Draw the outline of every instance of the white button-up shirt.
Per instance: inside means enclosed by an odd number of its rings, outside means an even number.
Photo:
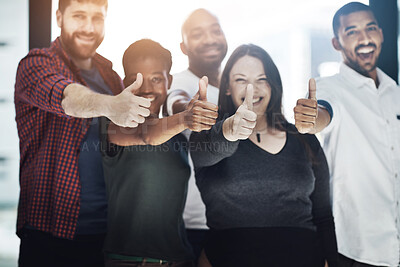
[[[321,133],[323,146],[330,168],[333,212],[339,252],[344,255],[357,261],[369,264],[383,266],[399,266],[400,245],[399,245],[400,223],[399,219],[400,181],[400,89],[392,79],[378,69],[379,88],[376,88],[374,81],[370,78],[364,77],[343,63],[340,68],[340,73],[331,77],[317,79],[317,99],[326,101],[332,106],[333,114],[331,122]]]

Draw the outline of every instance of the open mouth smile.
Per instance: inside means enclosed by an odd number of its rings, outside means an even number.
[[[252,105],[257,105],[258,104],[262,101],[264,97],[254,97],[252,103],[254,104]],[[245,98],[243,96],[242,101],[243,102]]]
[[[356,49],[356,53],[358,57],[359,57],[363,60],[368,60],[372,59],[373,53],[374,55],[375,47],[373,46],[366,46]]]

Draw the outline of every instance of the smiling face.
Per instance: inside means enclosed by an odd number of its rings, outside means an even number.
[[[221,63],[227,52],[227,45],[225,36],[216,17],[211,14],[207,11],[203,9],[198,9],[186,21],[182,28],[182,35],[183,41],[181,45],[182,52],[188,56],[190,65],[198,66],[197,68],[211,67],[212,68],[219,68]]]
[[[126,76],[124,79],[124,83],[125,87],[131,85],[136,79],[137,73],[141,73],[143,76],[143,83],[140,88],[133,92],[135,95],[147,98],[151,100],[150,114],[158,116],[161,106],[164,102],[166,98],[168,90],[172,81],[172,77],[169,73],[168,67],[164,61],[153,57],[141,57],[130,61],[126,64],[125,69]]]
[[[262,62],[257,58],[246,55],[236,61],[231,70],[229,76],[229,88],[226,93],[230,95],[235,106],[238,107],[243,103],[246,92],[246,88],[249,83],[253,85],[254,89],[253,104],[253,111],[258,115],[264,115],[269,103],[271,95],[271,88],[267,80],[267,79]]]
[[[105,31],[104,28],[104,22],[106,15],[106,6],[88,2],[79,2],[74,0],[65,8],[64,13],[57,9],[57,23],[61,30],[61,41],[65,50],[73,59],[84,60],[91,58],[95,54],[96,50],[103,40]]]
[[[356,71],[365,76],[370,77],[372,72],[376,72],[376,68],[383,41],[383,36],[382,31],[379,27],[376,20],[371,12],[367,11],[361,11],[355,12],[340,17],[340,26],[338,29],[337,37],[333,38],[332,42],[335,49],[342,52],[344,63]]]

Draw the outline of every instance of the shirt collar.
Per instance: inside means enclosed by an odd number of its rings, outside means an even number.
[[[374,80],[372,78],[366,77],[357,72],[342,62],[340,66],[340,73],[352,87],[360,89],[364,87],[364,86],[368,86],[373,85],[374,89],[376,89]],[[378,89],[379,91],[387,87],[392,86],[396,86],[396,82],[387,75],[381,70],[377,67],[377,76],[379,81],[379,85]]]

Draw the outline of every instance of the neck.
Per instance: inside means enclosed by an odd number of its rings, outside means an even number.
[[[219,87],[219,83],[220,67],[206,68],[197,66],[193,66],[195,65],[189,63],[189,70],[198,77],[200,78],[204,76],[207,76],[208,78],[209,84],[213,86],[218,88]]]
[[[377,89],[379,86],[379,80],[377,74],[377,72],[376,67],[373,71],[369,72],[369,77],[373,79],[375,83]]]
[[[345,62],[346,65],[355,71],[364,76],[368,78],[369,78],[373,79],[377,89],[379,86],[379,82],[377,74],[377,70],[375,66],[374,69],[370,71],[362,71],[358,68],[357,68],[353,65],[348,62]]]
[[[92,59],[91,57],[86,59],[78,59],[72,55],[67,51],[69,51],[68,47],[65,46],[63,42],[62,38],[60,38],[61,44],[63,48],[66,52],[70,58],[73,63],[80,69],[89,70],[92,68]]]
[[[265,115],[258,115],[256,125],[253,131],[253,133],[266,133],[268,129],[267,119]]]
[[[80,69],[86,70],[90,70],[92,67],[92,60],[91,58],[87,59],[79,60],[81,59],[76,59],[72,57],[71,58],[71,59],[76,66]]]

